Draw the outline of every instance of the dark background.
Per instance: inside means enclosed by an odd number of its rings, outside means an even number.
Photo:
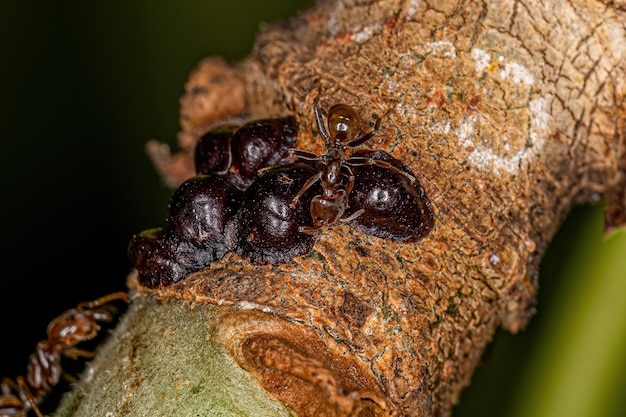
[[[0,284],[1,349],[0,376],[24,374],[28,356],[45,332],[49,320],[82,301],[91,300],[113,291],[126,290],[125,279],[130,269],[125,250],[134,232],[163,225],[171,190],[164,185],[145,154],[144,144],[154,138],[177,147],[179,101],[189,74],[204,56],[221,55],[234,61],[246,57],[261,23],[289,16],[311,2],[282,0],[268,7],[259,2],[236,0],[225,2],[186,0],[173,2],[140,0],[118,1],[0,1],[0,36],[2,59],[0,67],[0,162],[2,238]]]
[[[170,190],[162,183],[144,152],[145,142],[152,138],[177,146],[179,99],[190,71],[206,56],[221,55],[232,60],[242,60],[250,51],[260,24],[293,15],[297,10],[309,6],[313,1],[272,1],[271,6],[254,0],[232,0],[226,3],[197,0],[171,2],[141,0],[115,1],[27,1],[3,0],[0,4],[0,41],[2,57],[0,68],[0,162],[2,238],[0,284],[0,377],[24,374],[28,357],[54,317],[82,301],[94,299],[111,292],[126,289],[125,280],[130,268],[125,251],[133,233],[163,225]],[[505,416],[521,374],[542,330],[543,318],[559,308],[559,295],[572,278],[564,275],[563,266],[573,255],[579,241],[590,240],[579,225],[590,221],[598,243],[601,232],[601,207],[576,208],[557,237],[542,266],[539,311],[527,331],[515,336],[499,332],[454,416]],[[626,404],[622,399],[612,409],[623,410]],[[623,378],[619,398],[626,398]]]

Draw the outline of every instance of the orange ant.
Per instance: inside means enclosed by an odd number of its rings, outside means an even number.
[[[48,337],[37,344],[35,351],[30,357],[26,377],[18,376],[15,381],[5,377],[0,383],[0,417],[26,417],[29,410],[33,410],[38,417],[44,417],[37,406],[43,399],[60,380],[63,370],[61,364],[61,357],[65,356],[73,359],[94,357],[95,352],[89,351],[75,347],[78,343],[94,338],[100,329],[99,322],[113,321],[113,314],[107,309],[99,307],[114,300],[130,301],[126,292],[117,292],[99,298],[93,301],[79,303],[76,308],[68,310],[57,317],[48,326],[47,333]]]
[[[279,163],[271,167],[265,168],[259,171],[261,173],[287,160],[298,159],[306,161],[316,161],[315,168],[319,171],[310,178],[292,200],[290,204],[290,208],[295,208],[299,198],[312,186],[319,180],[324,191],[312,199],[310,206],[310,211],[313,221],[313,226],[301,226],[297,229],[303,233],[314,234],[325,226],[333,226],[341,222],[348,222],[355,219],[363,213],[364,209],[358,210],[346,218],[342,217],[348,207],[348,197],[354,185],[355,177],[350,167],[373,165],[404,175],[413,183],[416,179],[411,174],[396,167],[385,161],[364,156],[352,156],[351,151],[371,139],[377,134],[383,118],[375,117],[376,121],[372,130],[366,133],[361,132],[361,120],[354,108],[345,104],[335,104],[328,110],[326,129],[316,101],[313,106],[316,121],[319,133],[324,138],[326,153],[319,155],[303,150],[292,148],[287,151]]]

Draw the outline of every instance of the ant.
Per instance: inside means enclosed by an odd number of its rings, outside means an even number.
[[[361,126],[362,122],[354,108],[345,104],[335,104],[328,111],[326,128],[316,101],[313,107],[319,134],[324,138],[326,153],[319,155],[291,147],[280,161],[296,159],[307,161],[316,161],[315,168],[319,171],[310,178],[292,200],[290,204],[290,208],[295,208],[300,197],[312,186],[319,181],[323,189],[322,194],[316,196],[311,200],[310,211],[313,221],[313,226],[299,226],[298,231],[313,235],[325,226],[333,226],[341,222],[345,223],[355,219],[363,213],[364,209],[358,210],[346,218],[342,217],[348,207],[348,197],[354,185],[355,179],[351,167],[374,165],[405,176],[413,183],[416,179],[410,174],[396,167],[385,161],[368,157],[352,155],[352,150],[370,140],[377,134],[383,119],[374,115],[376,121],[372,130],[366,133],[362,133]],[[274,167],[260,169],[260,173]]]
[[[61,364],[62,355],[73,359],[94,357],[96,353],[75,347],[78,343],[94,338],[100,329],[99,322],[112,322],[113,316],[110,310],[99,307],[114,300],[130,301],[126,292],[117,292],[99,298],[93,301],[79,303],[76,308],[68,310],[57,317],[48,325],[47,338],[37,343],[35,351],[30,357],[26,377],[18,376],[15,381],[4,377],[0,383],[0,417],[26,417],[29,410],[33,410],[38,417],[44,417],[37,406],[55,385],[59,383],[63,370]]]

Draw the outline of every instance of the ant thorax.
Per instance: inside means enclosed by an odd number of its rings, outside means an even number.
[[[332,193],[336,191],[335,189],[342,184],[343,180],[343,173],[341,172],[342,164],[340,159],[333,159],[331,155],[328,163],[325,164],[322,170],[321,177],[321,182],[325,192],[325,194]]]

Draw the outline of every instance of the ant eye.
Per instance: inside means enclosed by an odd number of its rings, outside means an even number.
[[[297,129],[294,117],[275,119],[265,119],[247,123],[235,132],[231,143],[232,157],[232,164],[230,168],[230,181],[239,189],[244,190],[251,185],[257,175],[258,170],[276,163],[287,150],[295,145]]]
[[[384,238],[402,242],[414,242],[426,236],[432,228],[434,219],[430,203],[425,194],[424,190],[416,180],[413,184],[403,173],[394,172],[387,168],[374,165],[353,166],[355,178],[354,186],[350,194],[350,206],[346,212],[346,217],[363,208],[363,213],[350,222],[351,226],[366,233]],[[383,160],[400,170],[408,172],[401,162],[382,151],[361,151],[358,156],[368,156],[373,159]]]
[[[224,173],[229,168],[230,160],[230,141],[238,126],[234,125],[223,125],[209,131],[201,137],[196,145],[194,157],[196,172],[198,174]]]
[[[296,256],[308,253],[312,248],[316,237],[311,235],[299,232],[298,227],[311,225],[311,217],[309,210],[311,199],[322,191],[319,185],[310,187],[299,199],[295,209],[290,207],[290,203],[310,177],[318,172],[308,165],[299,163],[293,165],[268,171],[261,176],[246,190],[243,204],[236,217],[236,221],[238,225],[237,252],[252,262],[260,264],[288,262]],[[291,180],[285,182],[285,176]]]

